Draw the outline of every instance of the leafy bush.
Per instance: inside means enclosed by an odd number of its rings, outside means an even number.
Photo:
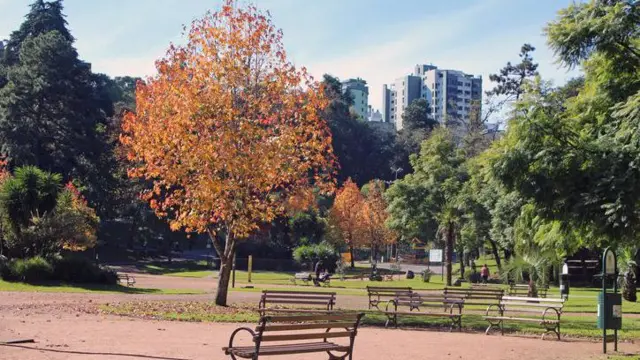
[[[35,257],[27,259],[17,259],[9,263],[9,279],[4,280],[16,280],[31,283],[46,281],[52,280],[53,269],[50,263],[42,257]]]
[[[93,209],[89,207],[79,191],[70,183],[63,187],[61,181],[62,177],[58,174],[49,173],[32,166],[26,166],[16,169],[15,174],[2,177],[2,183],[0,187],[0,211],[4,233],[9,254],[20,257],[35,256],[50,256],[59,252],[64,249],[75,251],[82,250],[94,246],[96,241],[96,233],[99,221]]]
[[[22,281],[28,283],[40,283],[50,281],[58,281],[68,283],[117,284],[117,274],[111,270],[101,268],[88,260],[76,257],[56,257],[51,262],[41,257],[34,257],[27,259],[15,259],[0,265],[0,278],[7,281]]]
[[[293,256],[294,260],[303,266],[308,265],[306,266],[312,267],[317,261],[321,261],[328,272],[335,273],[336,264],[340,258],[339,254],[334,247],[326,242],[321,242],[323,243],[312,245],[305,245],[297,247],[293,252]]]
[[[117,274],[111,270],[101,268],[87,259],[79,257],[72,256],[68,257],[57,257],[52,260],[53,270],[53,278],[58,281],[73,283],[89,283],[112,284],[117,283]]]

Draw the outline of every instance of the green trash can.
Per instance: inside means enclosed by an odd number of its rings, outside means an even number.
[[[621,294],[611,293],[601,293],[598,295],[597,320],[597,327],[600,329],[611,329],[620,330],[622,323],[622,310],[621,306],[622,302],[622,298]]]

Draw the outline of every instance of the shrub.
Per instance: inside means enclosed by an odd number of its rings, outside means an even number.
[[[4,176],[0,168],[0,179],[4,179],[0,186],[0,210],[4,236],[9,254],[18,254],[22,257],[27,256],[50,256],[59,252],[64,249],[74,251],[84,250],[95,245],[97,228],[99,220],[93,209],[88,206],[86,201],[75,187],[70,183],[63,187],[61,175],[47,172],[32,166],[24,166],[16,169],[13,176]]]
[[[297,247],[293,252],[293,257],[295,261],[302,265],[313,266],[317,261],[321,261],[328,272],[335,273],[336,265],[340,257],[335,248],[326,242],[314,245],[305,245]]]
[[[71,256],[67,257],[57,257],[52,260],[53,270],[53,278],[58,281],[73,283],[88,283],[111,284],[117,283],[117,277],[116,273],[108,269],[101,268],[89,260],[81,257]]]
[[[17,259],[10,263],[11,273],[10,277],[17,280],[29,283],[34,283],[52,280],[53,268],[48,261],[41,257],[35,257],[27,259]]]
[[[117,284],[117,274],[113,271],[108,269],[104,269],[90,262],[89,260],[77,257],[57,257],[49,261],[41,257],[34,257],[27,259],[18,259],[12,260],[0,266],[0,278],[7,281],[22,281],[28,283],[40,283],[50,281],[58,281],[68,283]]]

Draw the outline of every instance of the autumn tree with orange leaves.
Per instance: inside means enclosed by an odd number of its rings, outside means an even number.
[[[381,246],[395,243],[398,237],[396,232],[388,228],[385,224],[389,216],[387,210],[387,204],[383,196],[385,188],[384,182],[378,180],[374,180],[365,185],[367,189],[362,205],[358,214],[360,235],[359,236],[362,240],[362,245],[370,248],[372,258],[376,259]]]
[[[232,0],[227,0],[221,10],[194,21],[188,34],[188,43],[183,46],[172,45],[164,58],[156,62],[157,75],[138,85],[136,96],[137,110],[125,116],[121,140],[133,165],[129,172],[130,176],[149,180],[154,186],[142,194],[159,216],[167,218],[172,229],[208,233],[221,260],[215,304],[226,305],[231,266],[237,242],[247,238],[263,224],[288,211],[289,206],[306,202],[299,198],[314,188],[324,192],[332,192],[334,159],[331,146],[331,135],[320,115],[327,102],[320,87],[307,73],[305,68],[296,69],[287,59],[282,43],[282,32],[274,27],[269,15],[252,6],[240,7]]]
[[[354,253],[354,249],[360,245],[362,232],[360,228],[361,223],[359,217],[364,202],[364,198],[356,184],[349,178],[344,183],[342,187],[337,192],[334,203],[329,212],[329,224],[336,229],[341,239],[348,247],[351,257],[351,267],[355,268]]]

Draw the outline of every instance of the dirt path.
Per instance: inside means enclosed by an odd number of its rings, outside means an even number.
[[[155,321],[86,313],[94,304],[139,300],[211,301],[214,294],[190,295],[154,295],[0,292],[0,341],[19,338],[34,338],[37,343],[13,346],[0,346],[0,360],[79,359],[162,359],[166,360],[225,359],[220,348],[226,345],[230,334],[238,325]],[[600,359],[601,343],[584,341],[542,341],[538,338],[526,338],[511,336],[486,336],[482,334],[449,333],[421,330],[388,330],[377,328],[363,328],[357,337],[355,359],[462,359],[485,360],[529,359],[533,360],[556,359]],[[175,288],[179,283],[188,288],[209,286],[211,279],[190,279],[145,275],[138,279],[139,287],[160,287]],[[367,297],[339,295],[339,308],[366,308]],[[256,303],[260,294],[253,292],[231,292],[230,303]],[[623,343],[620,349],[626,352],[640,354],[640,344]],[[291,359],[324,359],[325,355],[311,355],[284,357]]]
[[[0,358],[4,360],[123,359],[160,359],[169,360],[226,359],[220,348],[225,346],[232,330],[241,325],[170,322],[130,319],[99,315],[52,313],[23,316],[17,313],[5,315],[0,312],[0,339],[33,337],[37,343],[12,346],[0,346]],[[362,328],[356,340],[355,359],[383,359],[387,360],[424,359],[453,359],[498,360],[522,359],[535,360],[558,359],[569,360],[600,359],[601,344],[592,342],[576,341],[542,341],[537,338],[505,337],[474,334],[402,330],[387,330],[375,328]],[[325,359],[325,354],[311,354],[302,356],[278,357],[273,358],[306,359]],[[622,351],[640,353],[640,345],[626,343],[621,345]]]

